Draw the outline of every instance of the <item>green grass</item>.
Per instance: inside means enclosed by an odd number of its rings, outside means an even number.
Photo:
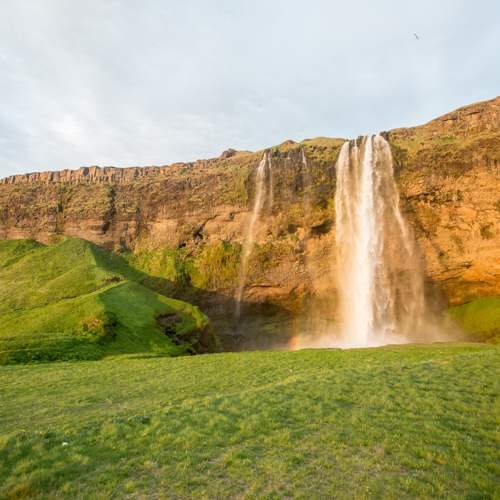
[[[0,363],[31,361],[48,361],[56,359],[95,359],[111,353],[151,352],[175,355],[184,353],[196,339],[196,332],[200,332],[209,324],[207,319],[196,306],[158,294],[147,287],[148,276],[131,266],[123,259],[84,240],[72,238],[61,238],[53,244],[45,246],[28,240],[0,241]],[[175,335],[186,340],[185,345],[177,345],[162,333],[155,319],[162,314],[175,314],[178,318]]]
[[[176,291],[192,287],[205,290],[228,289],[236,288],[237,284],[241,249],[241,245],[223,241],[199,245],[198,249],[187,252],[185,248],[174,249],[170,248],[164,248],[152,250],[141,250],[134,253],[124,253],[123,256],[131,266],[142,271],[152,278],[160,278],[167,280],[171,290]]]
[[[492,498],[497,495],[499,480],[499,415],[500,347],[492,345],[456,345],[406,346],[347,351],[331,350],[218,354],[191,357],[142,359],[128,355],[92,361],[0,366],[0,498],[111,498],[281,498],[286,497],[309,498]]]
[[[500,343],[500,297],[487,297],[472,301],[462,305],[453,307],[449,309],[449,315],[461,328],[466,336],[475,340],[482,341],[487,341],[496,343]]]
[[[6,241],[4,240],[0,242],[0,269],[5,268],[19,260],[26,254],[42,246],[41,244],[33,240],[19,239],[21,240],[12,240]]]

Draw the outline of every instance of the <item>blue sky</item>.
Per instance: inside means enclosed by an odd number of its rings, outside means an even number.
[[[82,165],[159,165],[216,156],[229,147],[255,150],[290,139],[298,140],[319,135],[345,137],[418,124],[465,104],[500,95],[500,6],[499,0],[391,1],[256,0],[252,1],[88,0],[84,2],[61,0],[1,0],[0,13],[0,177],[16,173],[78,167]]]

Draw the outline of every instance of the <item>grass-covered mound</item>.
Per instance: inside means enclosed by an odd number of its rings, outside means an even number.
[[[468,338],[478,341],[483,341],[496,343],[500,343],[500,297],[487,297],[472,301],[468,303],[450,308],[449,311],[450,316]]]
[[[175,355],[185,352],[198,337],[194,334],[206,328],[208,320],[197,308],[187,303],[166,297],[143,286],[147,277],[127,264],[123,259],[84,240],[72,238],[62,238],[57,242],[47,246],[28,240],[0,241],[0,363],[23,361],[100,358],[103,354],[129,352],[152,352]],[[157,317],[172,316],[172,337],[167,337],[158,324]]]
[[[74,362],[0,367],[0,498],[87,498],[493,498],[498,494],[500,346],[470,345],[399,346],[374,349],[238,353],[169,358],[110,357],[96,362]]]

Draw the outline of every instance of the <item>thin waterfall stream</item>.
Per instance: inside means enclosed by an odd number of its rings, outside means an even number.
[[[269,204],[272,204],[273,197],[272,190],[273,190],[271,166],[268,152],[266,151],[263,156],[261,161],[257,167],[255,179],[255,198],[242,247],[238,285],[235,298],[235,317],[238,319],[241,315],[241,305],[247,277],[249,261],[255,241],[255,235],[260,216],[266,203],[266,196]],[[269,178],[269,189],[266,190],[266,178]]]

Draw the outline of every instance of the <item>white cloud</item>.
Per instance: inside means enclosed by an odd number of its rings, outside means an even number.
[[[461,0],[406,2],[391,0],[344,2],[325,0],[298,1],[188,0],[181,2],[170,0],[89,0],[80,3],[63,0],[3,0],[0,7],[0,176],[27,171],[73,167],[90,164],[115,165],[161,164],[218,155],[225,148],[258,149],[289,138],[298,139],[320,135],[350,136],[418,123],[470,102],[496,96],[500,79],[500,65],[498,60],[500,5],[496,0],[469,1]]]

